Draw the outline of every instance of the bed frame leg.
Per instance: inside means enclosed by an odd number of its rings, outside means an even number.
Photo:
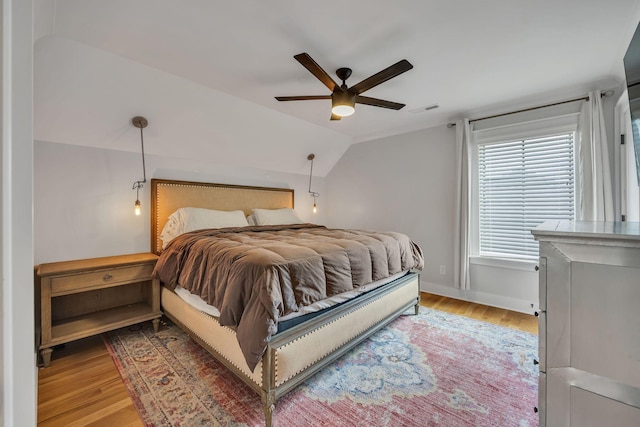
[[[274,427],[273,420],[273,416],[275,408],[275,393],[271,392],[263,393],[262,397],[263,401],[263,409],[265,417],[265,427]]]
[[[420,305],[418,302],[414,307],[414,315],[418,315],[419,313],[419,309]]]

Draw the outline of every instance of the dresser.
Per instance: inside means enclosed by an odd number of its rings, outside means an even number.
[[[36,324],[39,328],[40,343],[39,347],[43,365],[49,366],[53,347],[64,343],[152,319],[154,327],[157,333],[160,315],[160,288],[159,281],[152,279],[151,275],[158,257],[151,253],[134,254],[42,264],[36,267]]]
[[[548,221],[531,231],[540,244],[539,295],[540,301],[537,313],[539,320],[539,399],[538,408],[541,427],[572,426],[576,427],[627,426],[640,427],[640,223]]]

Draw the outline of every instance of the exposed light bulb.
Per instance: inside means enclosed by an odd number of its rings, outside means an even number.
[[[317,206],[315,202],[314,201],[313,209],[313,213],[317,213]]]
[[[140,216],[141,214],[141,205],[139,200],[136,200],[135,203],[134,207],[134,211],[136,216]]]

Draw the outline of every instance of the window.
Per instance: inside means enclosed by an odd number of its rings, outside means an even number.
[[[535,260],[538,256],[538,242],[533,239],[531,229],[548,220],[573,220],[575,216],[576,197],[575,192],[575,119],[571,125],[544,127],[550,123],[539,123],[524,130],[515,126],[507,131],[500,129],[474,133],[474,148],[476,187],[473,199],[476,225],[475,249],[476,256],[525,260]]]
[[[575,207],[574,198],[574,133],[569,133],[547,137],[482,145],[478,147],[479,197],[479,255],[533,258],[538,258],[538,245],[529,231],[546,220],[553,219],[573,219]]]

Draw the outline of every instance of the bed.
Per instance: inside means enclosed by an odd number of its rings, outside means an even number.
[[[355,298],[346,300],[297,320],[287,329],[270,334],[266,340],[266,346],[257,363],[252,363],[247,357],[246,348],[240,345],[237,333],[240,329],[221,325],[220,318],[196,308],[180,297],[174,288],[163,283],[160,300],[164,314],[261,396],[266,426],[272,426],[275,404],[279,398],[400,315],[411,309],[417,314],[419,303],[419,274],[414,270],[402,272],[360,294]],[[179,208],[189,207],[228,211],[241,210],[248,216],[254,208],[277,209],[294,207],[294,192],[290,189],[255,187],[153,179],[151,183],[151,249],[156,254],[169,256],[172,244],[163,251],[163,241],[160,236],[168,217]],[[322,234],[327,232],[324,228],[308,224],[295,227],[307,234]],[[250,228],[248,234],[265,231],[259,228]]]

